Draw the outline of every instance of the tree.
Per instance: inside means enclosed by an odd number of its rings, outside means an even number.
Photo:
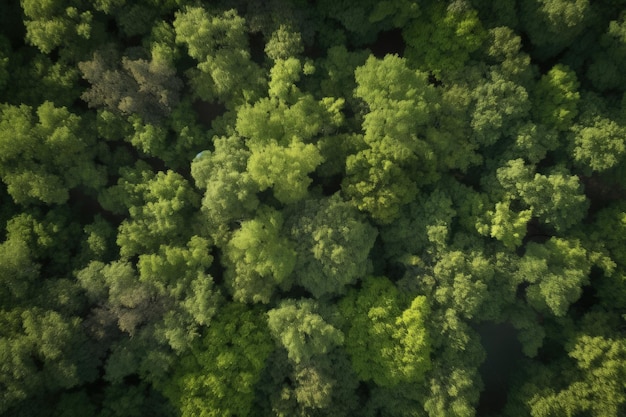
[[[432,86],[428,85],[426,74],[409,69],[405,60],[396,56],[387,55],[383,60],[370,57],[362,67],[357,68],[355,75],[357,82],[356,95],[364,100],[370,109],[363,120],[364,138],[367,147],[354,155],[350,155],[346,161],[346,177],[342,186],[347,196],[351,198],[358,209],[367,212],[377,221],[384,224],[389,223],[397,217],[401,206],[410,202],[415,198],[419,186],[433,181],[436,176],[436,157],[430,144],[423,139],[423,129],[430,121],[430,107],[436,99],[436,93]]]
[[[238,110],[236,127],[239,134],[247,139],[246,144],[251,153],[247,166],[250,177],[256,182],[261,190],[272,188],[275,198],[285,204],[294,203],[304,198],[311,180],[308,175],[322,163],[323,159],[317,146],[310,142],[318,136],[333,130],[342,124],[343,117],[340,111],[344,103],[343,99],[324,98],[318,101],[309,94],[303,94],[295,84],[307,67],[294,57],[286,60],[277,60],[271,70],[271,78],[268,88],[269,98],[259,100],[253,105],[244,105]]]
[[[264,318],[257,309],[251,309],[239,303],[229,303],[221,310],[200,341],[196,342],[191,351],[179,359],[171,379],[165,383],[161,390],[179,409],[183,417],[203,415],[208,416],[228,416],[235,415],[244,417],[252,414],[252,406],[254,398],[254,390],[273,344],[267,329]]]
[[[586,74],[596,88],[602,91],[621,88],[624,78],[620,68],[626,63],[626,46],[624,40],[624,35],[626,28],[626,14],[621,12],[618,18],[609,22],[607,27],[601,28],[606,31],[600,36],[596,44],[597,48],[595,48],[592,54],[592,58]]]
[[[452,251],[442,255],[441,258],[433,268],[433,273],[438,284],[433,294],[434,298],[439,304],[455,311],[458,316],[467,319],[472,319],[486,309],[488,303],[497,302],[491,300],[488,294],[489,286],[494,281],[495,269],[487,259],[477,253],[471,253],[467,254],[459,251]],[[514,289],[510,288],[509,293],[501,302],[505,299],[509,300],[514,293]]]
[[[16,236],[4,241],[0,246],[0,299],[4,308],[8,308],[18,300],[23,300],[27,298],[30,292],[32,284],[36,281],[40,267],[37,263],[33,261],[30,249],[25,241]]]
[[[567,131],[572,124],[578,113],[577,105],[580,99],[580,95],[578,91],[579,83],[574,72],[564,65],[558,64],[545,74],[537,84],[534,100],[533,112],[536,119],[560,131]]]
[[[582,286],[589,283],[589,273],[592,263],[584,247],[577,240],[569,240],[553,237],[543,244],[531,242],[527,246],[526,252],[520,262],[517,274],[522,280],[530,284],[526,290],[528,302],[538,311],[552,314],[559,317],[565,316],[570,305],[582,295]]]
[[[416,297],[407,304],[403,303],[402,298],[397,288],[385,277],[370,277],[364,281],[362,291],[351,290],[340,303],[339,310],[345,319],[345,348],[350,356],[354,370],[361,380],[372,381],[378,385],[390,387],[403,383],[418,383],[423,381],[425,374],[431,367],[430,353],[431,349],[430,336],[425,324],[430,311],[427,299],[422,296]]]
[[[207,221],[209,233],[220,247],[229,236],[229,232],[233,229],[237,222],[252,217],[259,204],[257,194],[259,187],[247,171],[247,164],[251,152],[245,148],[243,140],[236,136],[228,137],[214,138],[213,142],[215,149],[211,151],[205,151],[191,163],[191,171],[197,187],[204,192],[201,209]]]
[[[576,124],[571,127],[570,144],[569,151],[573,158],[575,164],[583,168],[586,173],[597,172],[602,172],[614,167],[623,162],[626,151],[626,143],[624,139],[624,133],[626,133],[626,128],[620,123],[613,119],[598,115],[591,117],[586,122]]]
[[[241,222],[241,227],[233,233],[231,238],[224,249],[225,277],[234,298],[237,302],[269,303],[276,287],[288,288],[291,284],[290,276],[294,268],[296,260],[296,253],[282,231],[283,217],[280,212],[263,205],[258,211],[256,216],[252,219]]]
[[[516,196],[531,210],[532,214],[558,231],[565,231],[580,222],[586,216],[586,212],[589,203],[583,193],[579,178],[570,174],[568,170],[561,166],[554,167],[552,172],[547,175],[537,173],[533,175],[534,167],[525,165],[522,159],[507,161],[507,165],[498,169],[497,174],[498,181],[510,196]]]
[[[357,99],[353,96],[353,92],[356,87],[354,72],[356,68],[362,66],[369,55],[364,51],[348,51],[346,47],[342,45],[337,45],[328,49],[326,57],[319,63],[320,72],[325,72],[320,84],[322,92],[326,97],[340,97],[344,98],[351,108],[357,108]]]
[[[317,304],[311,300],[304,299],[299,301],[291,300],[286,300],[278,307],[268,312],[268,328],[277,342],[286,349],[290,361],[296,365],[305,365],[311,362],[313,358],[329,353],[334,347],[343,345],[344,338],[343,333],[326,322],[317,312]]]
[[[98,358],[91,355],[90,343],[81,328],[81,320],[77,317],[65,317],[53,310],[46,310],[33,306],[27,309],[1,310],[0,315],[0,326],[2,330],[0,338],[0,356],[2,363],[0,370],[0,383],[5,387],[0,394],[0,412],[4,413],[11,408],[37,395],[54,393],[91,382],[97,377]]]
[[[570,377],[566,388],[561,390],[550,389],[536,395],[529,401],[530,411],[533,416],[541,417],[558,414],[573,415],[584,413],[593,416],[619,416],[626,402],[624,379],[626,375],[625,361],[626,355],[626,345],[622,337],[618,339],[581,335],[575,342],[567,354],[576,361],[577,369]]]
[[[89,11],[80,11],[72,3],[59,0],[46,0],[42,2],[35,0],[22,0],[21,4],[26,18],[25,25],[27,30],[26,39],[43,53],[48,54],[60,46],[75,43],[75,38],[89,39],[91,34],[93,14]],[[66,7],[67,3],[72,4]]]
[[[261,99],[252,104],[242,105],[237,112],[236,130],[241,136],[249,139],[248,145],[252,151],[255,147],[266,145],[273,140],[284,146],[297,139],[307,143],[321,135],[333,132],[344,123],[344,118],[341,110],[345,100],[328,97],[317,100],[310,94],[303,93],[296,84],[309,71],[314,70],[306,63],[302,63],[298,58],[289,58],[285,60],[277,60],[270,72],[270,81],[268,85],[268,98]]]
[[[346,286],[365,276],[371,268],[368,258],[377,234],[376,230],[366,222],[352,206],[335,194],[329,198],[320,200],[307,200],[297,206],[294,213],[285,226],[294,245],[297,255],[294,271],[294,281],[310,292],[316,298],[324,296],[343,293]]]
[[[521,86],[507,79],[500,73],[493,71],[490,75],[489,79],[477,87],[473,93],[475,102],[471,119],[471,126],[474,132],[473,139],[477,144],[484,146],[494,145],[501,137],[509,137],[514,134],[528,115],[531,105],[527,91]]]
[[[251,177],[257,184],[261,191],[271,187],[277,200],[285,204],[293,203],[304,198],[308,192],[307,188],[313,181],[306,175],[313,171],[322,162],[322,158],[317,148],[311,144],[305,144],[295,139],[286,147],[279,146],[276,142],[272,141],[268,145],[255,149],[248,160],[248,171]]]
[[[470,54],[478,49],[486,39],[486,33],[478,17],[478,13],[471,6],[469,2],[457,1],[446,5],[442,3],[433,3],[426,9],[426,13],[419,18],[413,20],[403,28],[403,37],[408,46],[406,55],[409,61],[424,71],[430,71],[438,76],[444,73],[460,70],[466,61],[470,58]]]
[[[445,228],[445,239],[449,234],[452,223],[457,214],[452,201],[447,192],[438,188],[429,194],[422,194],[413,202],[409,204],[403,209],[399,218],[388,226],[380,228],[381,237],[385,246],[385,255],[396,261],[404,262],[409,261],[411,256],[420,256],[425,252],[431,252],[436,249],[437,244],[446,242],[434,242],[434,236],[429,232],[439,228]]]
[[[170,346],[176,351],[185,351],[190,341],[197,336],[199,327],[209,325],[220,301],[219,293],[215,291],[212,277],[206,272],[213,260],[209,254],[210,250],[210,245],[209,241],[194,235],[184,248],[170,245],[162,245],[157,253],[140,255],[137,265],[139,280],[154,289],[156,295],[167,300],[168,311],[164,311],[162,324],[157,331],[163,333]]]
[[[623,203],[618,203],[608,207],[598,212],[596,222],[594,222],[590,233],[592,242],[601,242],[602,246],[608,250],[610,258],[615,264],[614,272],[607,268],[602,280],[593,284],[597,289],[597,293],[606,307],[610,309],[616,308],[623,309],[626,305],[626,287],[624,283],[626,279],[626,246],[624,243],[624,229],[626,226],[626,208]]]
[[[176,42],[187,46],[189,55],[198,62],[197,68],[190,71],[188,75],[195,95],[206,101],[216,100],[223,103],[229,107],[249,102],[258,97],[258,90],[263,81],[262,73],[259,67],[251,60],[248,48],[245,30],[245,20],[239,16],[234,9],[226,11],[220,15],[211,15],[204,9],[200,7],[189,7],[182,11],[178,11],[173,24],[176,34]]]
[[[149,60],[124,56],[120,59],[119,55],[112,47],[93,53],[92,60],[78,63],[84,79],[91,84],[90,88],[82,94],[81,98],[91,107],[102,107],[125,116],[137,114],[145,121],[151,123],[157,123],[170,114],[172,110],[179,102],[179,94],[182,87],[182,82],[176,75],[175,69],[171,63],[165,60],[153,58]]]
[[[284,300],[279,307],[271,310],[267,313],[269,329],[277,343],[285,349],[293,370],[291,374],[294,381],[293,391],[290,395],[296,402],[301,410],[324,409],[332,410],[333,390],[337,388],[330,356],[335,348],[342,345],[344,338],[343,333],[325,321],[317,312],[317,304],[311,300],[304,299],[299,301],[291,300]]]
[[[561,0],[533,0],[521,4],[520,11],[520,20],[533,45],[536,49],[533,54],[540,59],[545,60],[556,55],[565,48],[572,44],[578,35],[582,33],[588,25],[590,14],[590,2],[586,0],[565,1]]]
[[[335,1],[323,0],[318,5],[318,10],[326,17],[340,22],[342,27],[350,34],[354,36],[357,44],[369,43],[375,40],[375,36],[379,31],[402,27],[413,18],[419,16],[421,11],[419,6],[412,2],[404,0],[397,0],[377,2],[378,1],[365,1],[360,3],[357,8],[353,3],[346,1]]]
[[[88,124],[77,115],[69,112],[65,107],[57,108],[50,102],[43,102],[34,114],[28,105],[0,107],[0,174],[15,202],[21,204],[41,202],[48,204],[61,204],[66,202],[69,197],[69,190],[82,185],[94,189],[100,188],[105,182],[103,167],[97,165],[94,161],[96,154],[95,140]]]
[[[116,241],[120,247],[120,253],[122,257],[129,257],[138,254],[156,252],[165,240],[172,244],[185,244],[191,232],[191,224],[199,206],[200,198],[187,181],[181,175],[170,171],[158,173],[144,183],[138,183],[133,191],[138,194],[137,203],[128,200],[130,217],[121,223]],[[118,187],[123,187],[122,183]]]
[[[511,201],[497,202],[494,211],[488,211],[487,215],[491,223],[490,230],[490,236],[502,242],[505,247],[512,249],[520,246],[526,234],[527,225],[532,216],[532,210],[524,210],[516,213],[510,209]]]
[[[486,61],[489,63],[494,63],[499,72],[506,76],[506,78],[523,86],[531,85],[534,80],[534,76],[532,68],[530,64],[531,59],[529,55],[522,50],[522,38],[511,28],[516,25],[497,26],[488,31],[486,47]],[[503,2],[493,5],[494,9],[500,5],[504,8],[511,8],[511,2]],[[501,17],[501,13],[494,16]]]
[[[292,31],[290,28],[284,25],[280,25],[278,29],[273,32],[265,47],[265,52],[268,57],[274,61],[283,60],[300,55],[304,50],[300,33]]]

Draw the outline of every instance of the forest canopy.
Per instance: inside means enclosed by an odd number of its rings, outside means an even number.
[[[0,4],[0,415],[16,417],[130,416],[181,417],[484,417],[618,417],[626,415],[626,71],[626,0],[384,0],[215,0],[6,0]]]

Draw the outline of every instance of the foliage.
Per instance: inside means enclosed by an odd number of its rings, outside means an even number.
[[[258,310],[252,310],[240,304],[231,303],[220,312],[219,317],[187,355],[180,358],[171,379],[163,389],[165,394],[180,407],[181,415],[188,416],[204,415],[209,416],[250,415],[254,395],[253,388],[258,380],[266,358],[272,347],[263,317],[258,314]]]
[[[626,0],[423,0],[270,0],[202,1],[183,0],[0,0],[0,414],[10,416],[237,416],[326,417],[621,416],[625,414],[626,246],[626,29]],[[510,329],[490,336],[488,328]],[[500,354],[511,367],[498,366]]]
[[[370,277],[363,284],[363,289],[359,293],[352,291],[342,300],[339,307],[342,315],[347,321],[345,334],[346,340],[346,349],[350,356],[354,370],[363,380],[371,380],[381,386],[393,386],[403,382],[420,382],[430,367],[430,337],[425,325],[429,312],[429,307],[425,297],[419,296],[413,299],[408,306],[404,306],[399,292],[390,281],[383,277]]]

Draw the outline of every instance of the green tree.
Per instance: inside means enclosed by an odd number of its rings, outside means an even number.
[[[53,310],[47,310],[33,306],[27,309],[1,310],[0,315],[0,356],[2,363],[0,370],[0,383],[3,387],[0,397],[0,412],[4,413],[11,408],[32,397],[43,394],[55,393],[94,381],[97,375],[98,358],[91,355],[90,343],[81,328],[81,320],[77,317],[65,317]]]
[[[433,268],[434,277],[439,284],[434,293],[434,299],[441,305],[454,310],[461,317],[470,319],[477,315],[487,300],[487,293],[489,284],[494,278],[494,269],[488,260],[479,255],[463,253],[459,251],[445,253]]]
[[[357,6],[347,0],[337,1],[323,0],[318,3],[318,10],[326,17],[340,22],[342,26],[345,30],[354,34],[358,44],[368,43],[375,40],[375,35],[381,30],[388,30],[392,28],[398,28],[402,27],[413,18],[419,16],[421,11],[419,6],[413,2],[405,0],[397,0],[375,1],[370,0],[362,2]]]
[[[313,358],[330,352],[334,347],[342,345],[344,338],[342,332],[327,323],[317,312],[317,304],[313,301],[304,299],[299,301],[291,300],[285,300],[276,308],[268,311],[268,327],[272,335],[279,344],[286,349],[290,361],[296,365],[309,363]]]
[[[561,51],[572,44],[578,35],[584,31],[588,24],[591,13],[590,8],[590,2],[586,0],[567,1],[563,0],[532,0],[520,4],[520,20],[535,49],[534,55],[543,60],[555,56]]]
[[[252,415],[252,408],[255,388],[268,356],[272,350],[273,344],[265,323],[265,317],[256,309],[250,309],[242,304],[232,303],[221,309],[215,320],[202,337],[193,347],[191,352],[181,357],[175,367],[175,371],[170,380],[166,382],[162,389],[164,393],[180,410],[181,416],[218,416],[223,417],[235,415],[242,416]]]
[[[426,9],[426,13],[419,18],[413,20],[403,28],[403,37],[408,47],[406,53],[408,59],[412,64],[425,71],[432,71],[435,75],[460,70],[473,52],[480,48],[487,35],[478,17],[478,13],[474,10],[469,2],[456,1],[446,5],[442,3],[433,3]]]
[[[338,376],[334,368],[340,360],[334,350],[343,344],[344,337],[342,332],[328,323],[319,315],[317,303],[309,299],[293,300],[288,299],[267,313],[269,330],[279,346],[285,349],[290,363],[291,371],[286,375],[293,380],[293,386],[273,387],[281,392],[281,399],[274,399],[273,407],[279,414],[316,415],[315,411],[334,412],[337,401],[336,390],[343,391],[337,382]],[[336,407],[340,414],[346,405]]]
[[[337,193],[330,198],[319,200],[307,200],[295,207],[295,214],[287,221],[286,228],[292,241],[296,242],[295,247],[297,255],[294,271],[294,281],[309,291],[315,297],[343,293],[346,286],[365,276],[371,269],[371,264],[368,258],[377,234],[376,230],[366,222],[350,204],[342,201]]]
[[[324,75],[320,83],[321,90],[324,95],[328,97],[342,97],[354,108],[358,108],[357,99],[353,97],[353,92],[356,87],[354,72],[356,68],[362,66],[365,62],[368,56],[367,51],[350,51],[343,45],[337,45],[328,49],[326,57],[321,60],[319,73],[323,71]]]
[[[117,242],[120,247],[120,256],[127,257],[139,254],[156,252],[165,241],[171,244],[185,244],[192,230],[193,221],[199,207],[200,199],[198,195],[188,182],[181,175],[170,171],[158,173],[148,180],[135,186],[134,192],[138,194],[137,203],[130,200],[128,208],[130,216],[119,227]],[[119,184],[116,191],[120,191],[124,184]]]
[[[177,12],[173,25],[176,32],[176,42],[187,46],[189,55],[198,62],[197,68],[190,70],[188,75],[195,95],[207,101],[217,100],[223,103],[228,107],[242,104],[258,97],[259,89],[263,81],[263,76],[259,67],[251,60],[246,38],[245,21],[234,9],[226,11],[220,15],[211,15],[204,9],[200,7],[189,7],[182,11]]]
[[[292,31],[290,28],[284,25],[280,25],[278,29],[273,32],[265,47],[265,52],[268,57],[274,61],[283,60],[300,55],[304,50],[300,33]]]
[[[95,138],[88,124],[77,115],[70,112],[65,107],[57,108],[50,102],[45,102],[34,112],[28,105],[0,107],[0,174],[15,202],[23,204],[34,202],[41,202],[49,204],[63,204],[69,199],[69,189],[83,186],[98,190],[105,182],[105,170],[94,162],[96,154]]]
[[[583,413],[592,416],[619,416],[626,402],[624,379],[626,375],[625,361],[626,355],[626,344],[622,338],[617,339],[582,335],[577,339],[567,354],[576,361],[576,370],[574,375],[569,375],[568,385],[565,389],[559,390],[549,389],[536,395],[528,401],[531,415],[538,417],[553,415],[575,415]]]
[[[416,200],[405,207],[396,221],[380,229],[381,236],[385,246],[385,255],[394,261],[410,263],[413,256],[421,256],[422,253],[435,250],[436,242],[432,233],[436,230],[445,229],[445,239],[449,235],[453,220],[456,216],[456,211],[453,207],[453,202],[447,192],[437,188],[432,193],[419,195]]]
[[[608,26],[603,27],[604,32],[597,41],[586,74],[596,88],[602,91],[613,89],[623,89],[624,76],[621,69],[626,61],[626,14],[622,10],[617,19],[609,21]],[[615,14],[610,17],[614,18]]]
[[[626,279],[626,246],[624,242],[624,230],[626,226],[626,208],[623,203],[617,203],[602,210],[598,213],[596,222],[594,222],[590,232],[591,239],[595,242],[599,242],[608,250],[610,258],[615,264],[615,270],[612,274],[608,267],[603,279],[593,285],[597,290],[598,296],[602,299],[602,303],[609,309],[617,308],[622,309],[626,306],[626,286],[624,286]]]
[[[593,263],[584,247],[582,247],[579,241],[562,239],[553,237],[544,244],[540,244],[532,242],[527,245],[526,252],[520,261],[517,273],[521,280],[530,284],[526,290],[528,302],[539,311],[549,313],[559,317],[565,316],[570,305],[582,295],[582,286],[589,283],[589,272]]]
[[[251,217],[259,204],[257,194],[259,187],[247,171],[247,164],[251,152],[245,148],[243,139],[236,136],[212,139],[215,149],[211,151],[204,151],[191,163],[191,171],[196,186],[204,193],[201,210],[206,219],[209,232],[218,245],[222,245],[229,236],[237,222]]]
[[[623,162],[626,151],[626,144],[624,137],[626,130],[623,124],[609,118],[598,115],[597,116],[588,118],[585,122],[575,124],[571,127],[570,144],[569,151],[573,158],[574,163],[582,168],[589,174],[594,171],[599,172],[605,171],[618,165]]]
[[[370,108],[363,121],[364,139],[367,147],[354,155],[350,155],[346,161],[347,176],[342,186],[347,195],[354,200],[356,206],[362,211],[369,212],[374,219],[382,223],[389,223],[397,217],[401,206],[410,202],[415,198],[419,186],[433,181],[436,176],[436,158],[431,145],[423,139],[423,129],[430,121],[430,109],[436,99],[436,93],[433,87],[427,84],[427,74],[409,69],[405,60],[396,56],[387,55],[382,61],[370,56],[363,66],[356,69],[355,76],[358,84],[354,94],[362,99]]]
[[[162,245],[157,253],[140,255],[137,265],[139,280],[154,289],[156,295],[166,300],[168,311],[164,311],[162,323],[157,331],[164,334],[165,338],[173,349],[179,352],[185,350],[189,343],[197,336],[199,326],[208,326],[214,314],[220,301],[218,293],[214,289],[213,278],[206,272],[213,260],[209,253],[210,245],[208,241],[197,236],[193,236],[184,248],[168,245]]]
[[[579,177],[570,174],[568,170],[561,166],[554,167],[552,172],[547,175],[535,173],[532,166],[525,165],[522,159],[507,161],[507,165],[496,170],[498,181],[511,197],[516,196],[531,210],[532,214],[558,231],[564,231],[579,223],[586,215],[589,202],[582,192],[582,186]]]
[[[283,227],[283,217],[281,213],[271,208],[265,206],[258,210],[257,215],[252,219],[241,222],[241,227],[233,233],[224,250],[225,277],[234,299],[239,302],[269,303],[276,287],[288,288],[291,284],[290,276],[294,268],[296,260],[296,253],[288,239],[284,236]]]
[[[89,11],[79,11],[75,2],[69,2],[61,0],[47,0],[43,1],[31,0],[21,0],[21,5],[26,18],[24,22],[27,32],[26,37],[27,41],[37,47],[42,52],[46,54],[61,46],[74,43],[76,38],[90,39],[91,35],[93,14]]]
[[[0,244],[0,299],[4,308],[8,308],[18,300],[24,300],[29,296],[32,284],[37,280],[40,267],[37,263],[33,261],[30,249],[25,241],[16,236],[12,236]]]
[[[558,64],[541,78],[537,84],[534,96],[534,100],[533,113],[536,119],[561,131],[567,131],[572,124],[578,113],[577,104],[580,99],[580,95],[578,91],[579,83],[574,72],[564,65]]]
[[[363,288],[359,291],[352,290],[340,303],[339,310],[345,319],[345,349],[349,353],[355,373],[363,380],[372,381],[380,386],[394,386],[404,382],[417,383],[423,381],[425,374],[431,367],[430,353],[431,349],[430,335],[425,323],[430,311],[427,299],[423,295],[404,302],[397,288],[385,277],[370,277],[363,281]]]
[[[534,75],[530,63],[531,60],[529,55],[522,50],[522,38],[509,26],[499,26],[493,28],[488,31],[487,40],[485,44],[486,54],[486,62],[494,64],[500,73],[504,74],[507,78],[524,86],[528,85],[533,81]],[[497,5],[510,5],[510,2],[501,2]]]
[[[313,145],[294,140],[286,147],[281,146],[274,142],[253,151],[248,162],[248,171],[252,180],[256,182],[261,191],[271,187],[277,200],[286,204],[295,202],[304,198],[308,193],[307,187],[313,182],[307,175],[314,170],[322,162],[322,158],[317,148]]]
[[[489,74],[489,79],[480,84],[473,92],[475,102],[471,119],[471,126],[474,132],[473,140],[480,145],[487,146],[495,144],[500,138],[513,136],[528,116],[531,106],[527,91],[520,85],[507,79],[503,74],[494,71]]]

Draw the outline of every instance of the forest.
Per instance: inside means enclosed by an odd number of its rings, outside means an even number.
[[[0,416],[20,417],[626,417],[626,0],[1,0],[0,9]]]

